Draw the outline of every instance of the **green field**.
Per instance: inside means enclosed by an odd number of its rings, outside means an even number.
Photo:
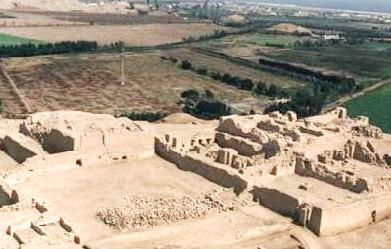
[[[391,133],[391,85],[387,85],[371,92],[369,92],[362,96],[352,100],[347,103],[346,106],[348,110],[350,116],[354,116],[353,117],[361,115],[370,117],[371,123],[383,129],[383,131],[387,133]]]
[[[267,54],[267,56],[285,61],[289,61],[332,70],[346,72],[354,76],[357,80],[362,82],[375,81],[385,78],[391,77],[391,44],[384,44],[372,42],[352,45],[347,44],[339,45],[333,45],[322,47],[305,48],[275,51]]]
[[[258,33],[251,33],[253,34],[249,34],[237,37],[233,40],[236,42],[246,43],[254,45],[264,46],[269,44],[284,45],[286,46],[292,44],[297,41],[302,41],[307,40],[312,38],[304,37],[300,38],[300,37],[289,35],[277,35]]]
[[[0,33],[0,45],[15,45],[31,43],[38,43],[38,41],[33,40],[20,37],[10,35],[6,34]]]

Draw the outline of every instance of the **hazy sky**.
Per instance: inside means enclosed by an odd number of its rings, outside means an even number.
[[[273,3],[286,4],[291,4],[308,6],[317,7],[329,8],[340,9],[359,10],[364,11],[391,12],[391,0],[258,0],[261,2]]]

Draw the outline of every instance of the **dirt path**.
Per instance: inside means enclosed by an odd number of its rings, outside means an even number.
[[[381,87],[386,85],[391,84],[391,79],[387,79],[385,80],[379,81],[379,82],[367,88],[366,88],[360,92],[350,95],[345,96],[341,98],[334,102],[327,105],[323,108],[322,113],[325,113],[330,111],[338,106],[340,106],[346,103],[351,100],[359,97],[363,95],[368,92],[375,90]]]
[[[5,114],[7,115],[19,117],[21,115],[31,112],[31,109],[27,102],[23,96],[20,92],[12,78],[9,75],[3,65],[0,65],[0,95],[5,102]]]

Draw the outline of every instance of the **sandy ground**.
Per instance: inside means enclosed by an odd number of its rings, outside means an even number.
[[[147,24],[145,25],[136,25],[126,26],[122,25],[112,26],[107,25],[101,26],[67,26],[45,27],[20,27],[0,28],[0,33],[4,33],[40,41],[52,42],[81,40],[96,41],[100,44],[109,44],[114,42],[123,41],[130,46],[151,46],[176,42],[180,42],[183,38],[191,36],[196,37],[205,34],[211,33],[219,27],[209,24]]]
[[[5,172],[17,166],[18,164],[18,163],[8,156],[4,151],[0,151],[0,173]]]
[[[84,24],[85,26],[85,23],[77,22],[73,21],[57,20],[56,19],[46,15],[42,15],[25,12],[5,11],[0,11],[3,13],[10,16],[15,17],[13,18],[6,18],[0,19],[0,27],[12,27],[35,26],[42,26],[75,25],[80,25]]]
[[[153,196],[167,195],[174,196],[180,196],[185,195],[194,196],[203,192],[205,193],[214,188],[219,188],[218,186],[195,174],[178,171],[175,166],[155,156],[149,160],[132,162],[122,164],[110,165],[102,165],[95,168],[80,168],[60,173],[62,174],[54,173],[40,176],[30,179],[18,186],[23,192],[35,195],[39,198],[45,198],[53,206],[53,210],[61,215],[77,226],[82,234],[88,234],[88,240],[95,240],[106,236],[115,232],[95,218],[96,213],[98,209],[120,205],[127,196],[142,194],[147,194]]]
[[[124,201],[124,197],[143,194],[150,196],[195,196],[221,187],[195,174],[178,170],[174,165],[155,156],[145,160],[113,165],[102,165],[91,168],[80,168],[64,171],[60,174],[56,172],[30,178],[15,186],[27,195],[31,194],[38,198],[45,198],[53,211],[71,223],[76,230],[83,234],[84,243],[95,248],[114,248],[118,249],[135,248],[155,248],[159,246],[175,246],[170,248],[213,248],[217,249],[240,248],[256,248],[258,244],[268,245],[268,248],[289,249],[297,248],[297,244],[290,237],[291,230],[288,219],[283,218],[256,204],[233,211],[212,214],[195,220],[189,220],[151,229],[132,232],[114,230],[105,225],[94,216],[99,208],[119,206]]]

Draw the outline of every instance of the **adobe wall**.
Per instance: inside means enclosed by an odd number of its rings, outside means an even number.
[[[263,187],[254,186],[253,190],[250,192],[259,200],[260,204],[282,215],[291,217],[295,220],[298,216],[298,212],[299,200],[293,197],[274,189]]]
[[[260,144],[252,142],[251,140],[235,136],[230,135],[230,134],[218,132],[215,136],[216,143],[221,147],[226,148],[230,148],[236,150],[240,155],[247,156],[252,157],[250,156],[261,154],[262,152],[262,147]]]
[[[369,225],[391,216],[391,196],[387,195],[372,197],[365,199],[357,200],[351,203],[341,203],[340,205],[331,207],[321,207],[303,202],[295,197],[271,188],[254,186],[251,193],[259,200],[260,204],[282,215],[290,217],[295,221],[305,226],[319,236],[327,236],[334,235]],[[304,217],[306,211],[309,217]],[[307,207],[307,210],[303,209],[303,206]]]
[[[333,235],[359,228],[381,220],[387,218],[391,215],[391,195],[385,195],[383,196],[379,196],[357,201],[349,204],[345,204],[334,208],[324,209],[321,210],[321,220],[320,224],[311,224],[311,230],[320,236]],[[375,217],[373,217],[374,212],[375,210]]]
[[[75,141],[73,137],[67,136],[65,135],[61,132],[55,129],[54,129],[47,133],[43,134],[41,139],[41,143],[44,150],[50,153],[56,153],[68,151],[73,151],[75,148]]]
[[[19,198],[17,192],[11,188],[8,184],[3,181],[0,181],[0,209],[2,206],[6,206],[14,204],[18,202],[19,200]]]
[[[237,174],[229,167],[223,166],[204,157],[195,154],[189,155],[185,153],[181,153],[172,149],[167,145],[161,142],[159,138],[155,138],[155,153],[164,159],[173,163],[177,165],[181,170],[190,171],[200,175],[209,180],[224,187],[229,188],[234,188],[235,193],[239,194],[248,188],[248,182]]]
[[[368,191],[369,187],[367,181],[362,178],[358,178],[342,171],[340,172],[334,172],[328,168],[329,166],[325,164],[320,164],[312,160],[308,159],[298,156],[296,162],[295,173],[299,175],[307,177],[311,177],[325,182],[332,185],[342,188],[347,189],[353,192],[360,193],[364,191]]]
[[[17,162],[20,163],[24,162],[26,159],[34,156],[38,154],[38,153],[25,146],[21,143],[9,136],[5,136],[2,140],[2,146],[5,152],[12,158]]]

